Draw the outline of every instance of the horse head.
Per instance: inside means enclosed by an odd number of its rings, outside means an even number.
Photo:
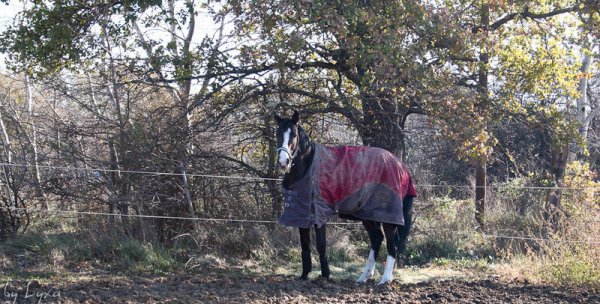
[[[276,114],[274,116],[277,123],[276,137],[279,167],[287,172],[291,169],[294,160],[301,148],[300,137],[301,128],[299,128],[298,123],[300,119],[300,115],[296,110],[291,118],[282,118]]]

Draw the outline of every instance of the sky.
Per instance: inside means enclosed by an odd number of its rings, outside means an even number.
[[[0,26],[1,24],[3,29],[13,18],[17,13],[19,11],[22,9],[22,4],[15,0],[11,0],[9,4],[8,5],[0,4]]]
[[[10,0],[9,5],[0,4],[0,31],[4,30],[12,21],[17,14],[22,8],[22,3],[16,0]],[[6,71],[5,63],[4,62],[6,57],[4,54],[0,54],[0,72]]]

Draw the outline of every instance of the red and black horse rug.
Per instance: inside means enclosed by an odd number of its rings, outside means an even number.
[[[356,146],[327,147],[315,143],[315,154],[311,165],[304,177],[293,184],[285,192],[284,211],[279,220],[280,224],[301,228],[320,227],[337,214],[343,217],[400,225],[404,225],[403,208],[403,199],[408,196],[416,197],[416,193],[411,176],[405,165],[391,153],[379,148]]]

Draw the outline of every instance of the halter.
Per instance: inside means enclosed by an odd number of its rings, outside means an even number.
[[[293,154],[290,154],[289,149],[285,147],[281,147],[277,149],[277,152],[283,151],[287,154],[290,159],[290,167],[293,163],[293,161],[296,156],[299,149],[296,149]]]

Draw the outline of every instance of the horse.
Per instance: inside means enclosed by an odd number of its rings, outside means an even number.
[[[336,215],[342,218],[361,221],[368,234],[370,242],[370,252],[363,270],[356,283],[366,283],[374,274],[375,266],[384,237],[387,245],[387,256],[384,273],[378,285],[392,282],[395,263],[406,250],[406,243],[412,224],[413,200],[416,194],[411,175],[404,165],[391,153],[380,148],[353,146],[328,147],[312,142],[300,125],[300,114],[295,110],[291,118],[284,118],[274,115],[277,125],[276,138],[279,167],[285,172],[282,184],[284,192],[284,210],[279,219],[280,224],[299,228],[301,250],[302,272],[299,279],[307,280],[312,268],[310,241],[310,228],[314,227],[322,277],[329,280],[330,271],[326,248],[326,222]]]

